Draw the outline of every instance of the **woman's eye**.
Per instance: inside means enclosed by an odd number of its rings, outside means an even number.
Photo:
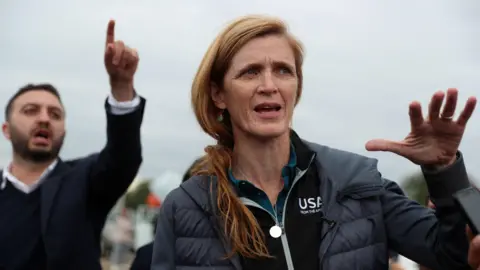
[[[291,74],[291,73],[290,69],[286,68],[280,68],[279,71],[280,74]]]

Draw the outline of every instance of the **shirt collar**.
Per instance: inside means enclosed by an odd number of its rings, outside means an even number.
[[[42,174],[33,184],[29,185],[26,184],[17,179],[17,178],[10,173],[10,170],[11,164],[3,169],[1,182],[0,186],[0,190],[6,189],[5,188],[8,180],[14,187],[23,192],[27,194],[30,193],[36,189],[42,183],[46,180],[50,173],[51,173],[58,163],[58,159],[57,159],[51,163]]]

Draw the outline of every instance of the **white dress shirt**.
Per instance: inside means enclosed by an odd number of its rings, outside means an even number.
[[[3,190],[6,186],[8,180],[15,188],[16,188],[26,194],[30,193],[40,186],[48,177],[48,176],[54,169],[58,163],[58,159],[51,163],[47,168],[42,174],[36,181],[29,185],[25,184],[10,173],[10,165],[4,168],[2,173],[2,177],[0,186],[0,190]],[[112,95],[109,95],[108,100],[110,107],[110,113],[117,115],[122,115],[130,113],[134,111],[139,105],[141,101],[140,96],[135,96],[134,100],[124,102],[120,102],[115,99]]]

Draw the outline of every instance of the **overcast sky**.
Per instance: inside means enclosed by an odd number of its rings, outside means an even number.
[[[135,84],[139,93],[148,99],[142,132],[144,159],[140,174],[144,176],[158,176],[168,168],[182,173],[211,140],[200,129],[194,118],[189,101],[190,84],[200,61],[209,44],[224,25],[238,16],[255,13],[276,15],[286,20],[294,34],[302,40],[306,48],[304,94],[294,116],[294,128],[306,139],[323,144],[380,158],[379,167],[384,176],[398,181],[418,169],[408,161],[389,153],[367,153],[364,149],[365,141],[378,137],[402,139],[409,132],[408,105],[411,100],[418,100],[426,105],[434,91],[451,87],[459,87],[462,106],[469,95],[480,95],[480,2],[476,0],[452,1],[448,0],[400,1],[369,0],[293,1],[244,0],[240,1],[202,0],[163,1],[153,0],[132,1],[122,0],[109,1],[77,0],[73,1],[51,0],[0,0],[0,100],[5,102],[21,86],[27,83],[50,82],[59,88],[66,104],[68,136],[61,154],[63,158],[79,157],[101,149],[105,142],[105,117],[103,102],[109,91],[107,77],[103,64],[103,55],[106,24],[111,17],[117,20],[117,38],[138,49],[141,58]],[[461,147],[471,174],[480,176],[480,112],[477,110],[470,122]],[[0,165],[6,165],[12,155],[8,140],[0,140]]]

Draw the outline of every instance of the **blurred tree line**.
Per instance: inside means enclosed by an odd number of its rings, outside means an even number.
[[[141,205],[145,205],[149,194],[150,194],[150,189],[149,187],[150,183],[150,179],[145,179],[136,187],[125,195],[125,207],[129,209],[135,210]]]
[[[425,205],[428,194],[428,190],[422,173],[423,172],[419,171],[413,174],[412,174],[405,179],[403,183],[402,188],[408,197],[416,201],[422,205]],[[469,176],[470,182],[475,183],[474,179],[470,174]]]

